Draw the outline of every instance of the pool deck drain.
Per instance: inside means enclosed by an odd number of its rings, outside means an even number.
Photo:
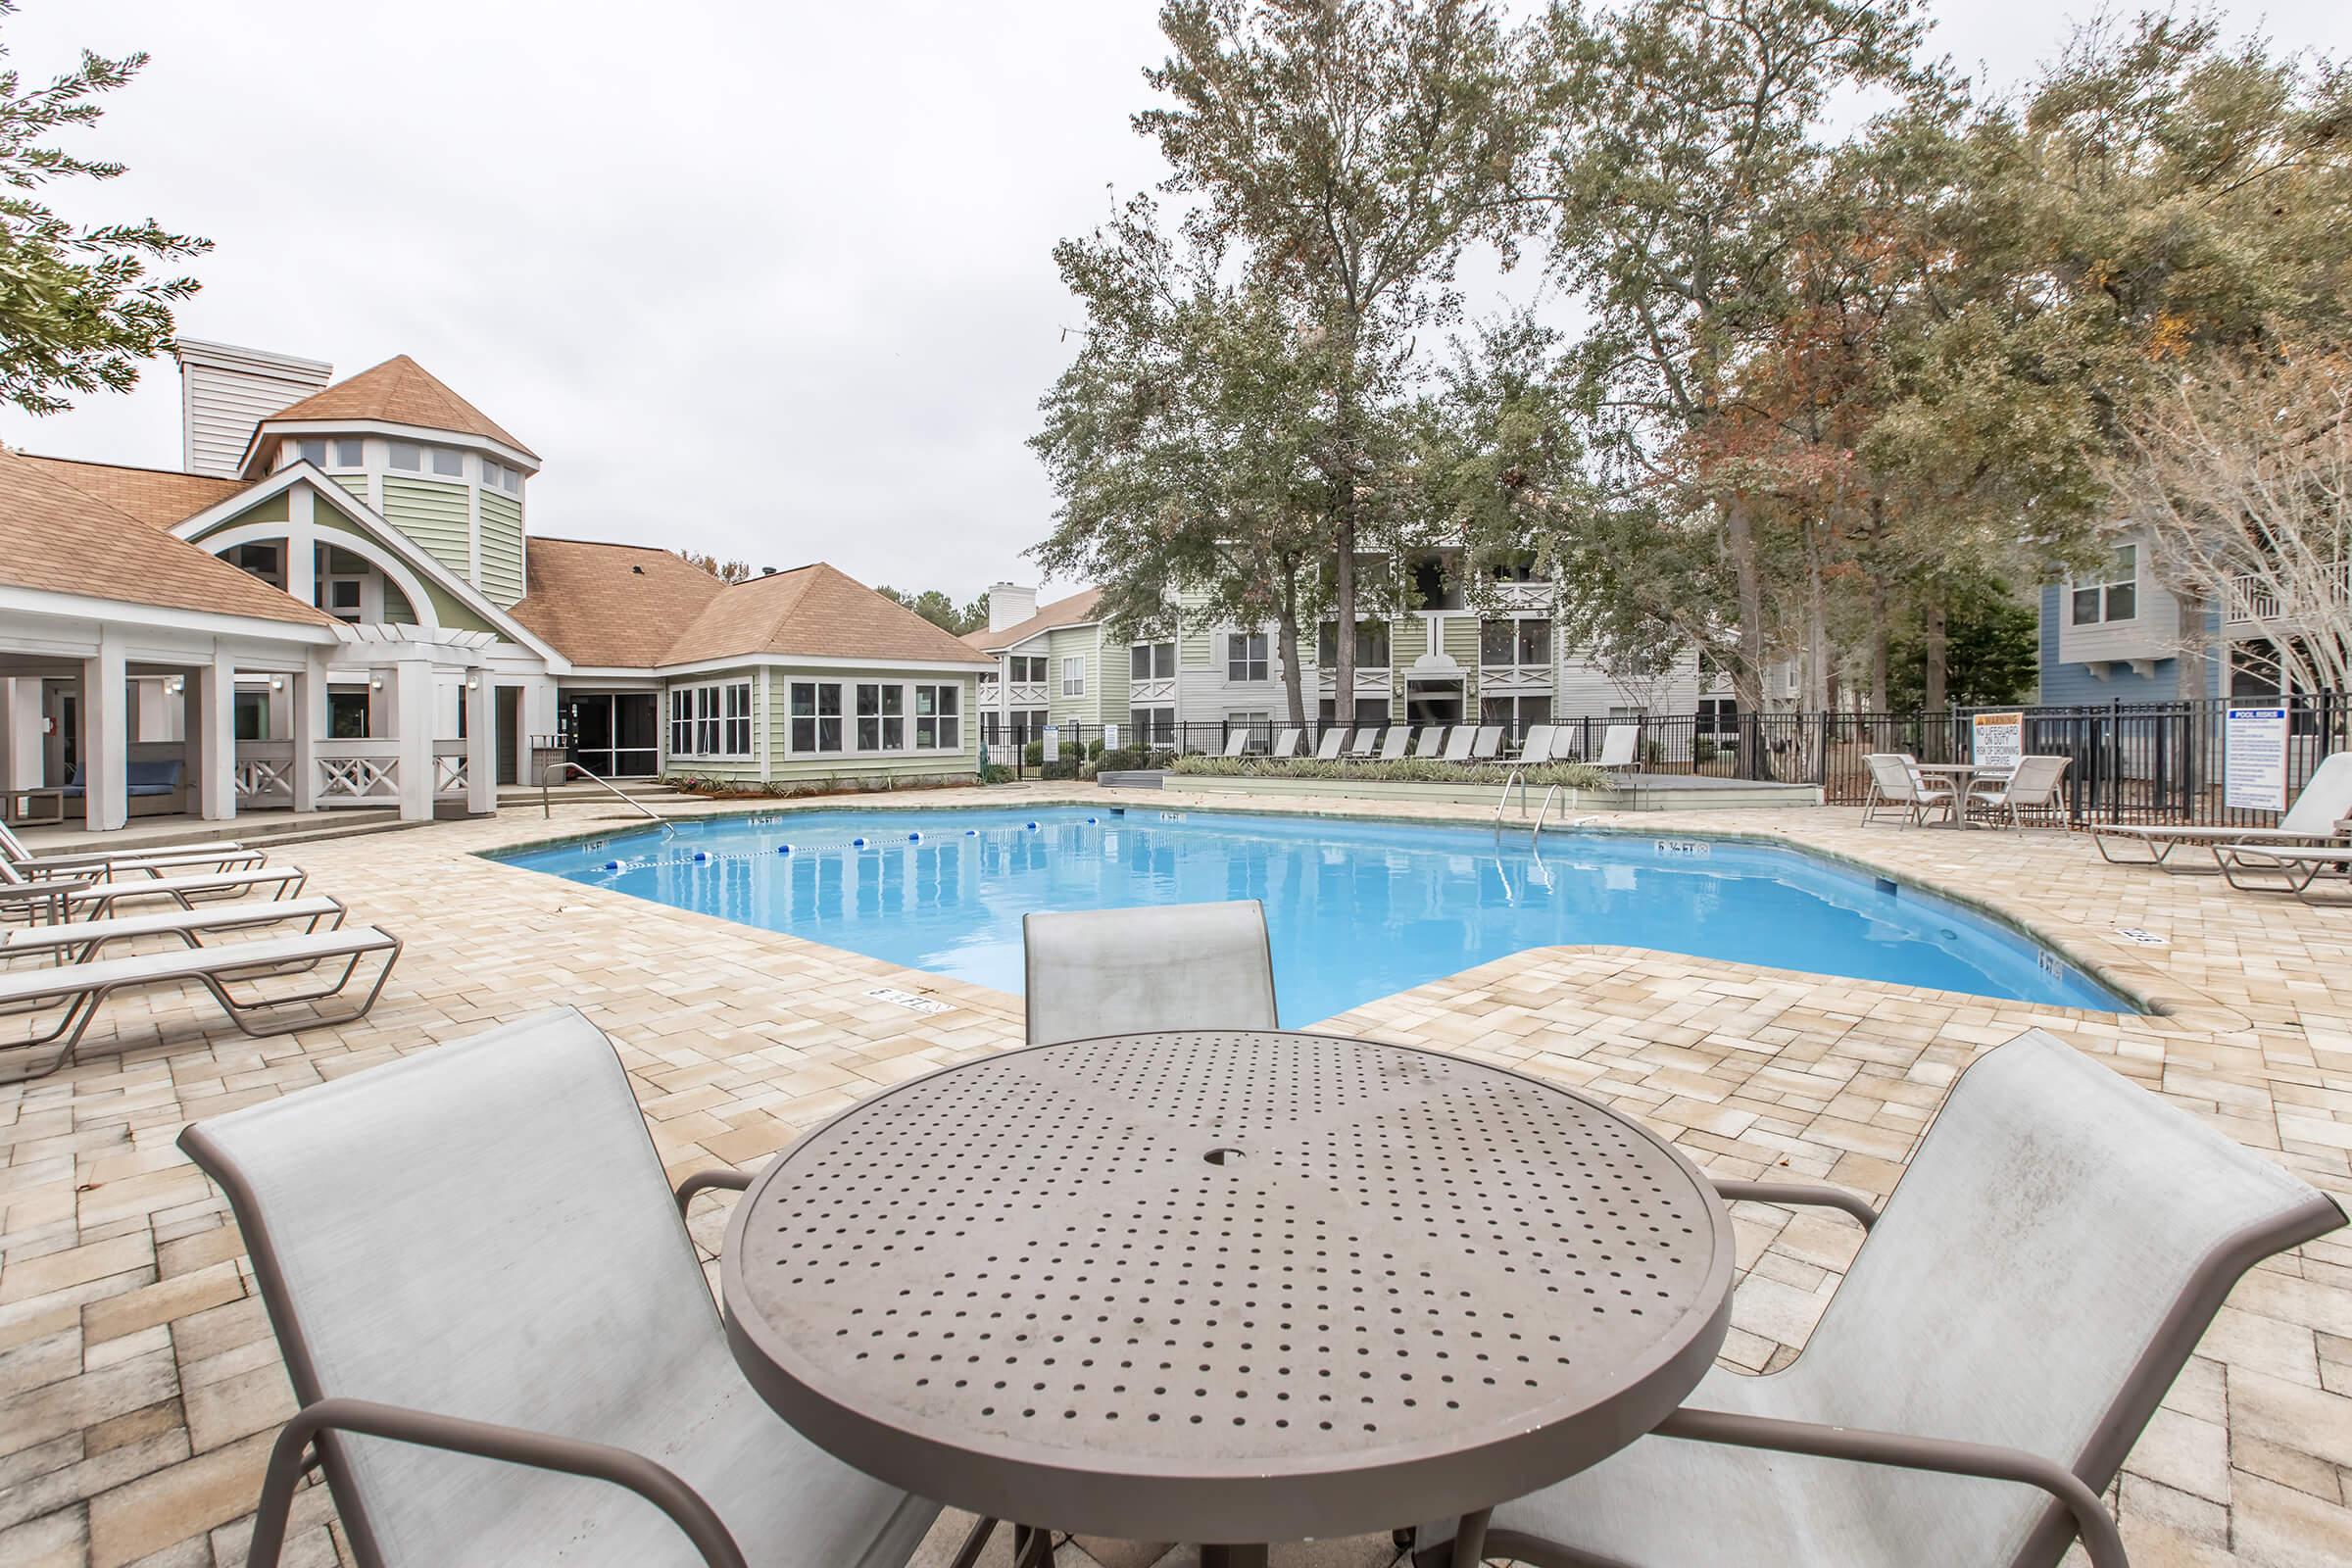
[[[172,1565],[239,1561],[269,1438],[291,1398],[224,1205],[172,1144],[183,1122],[302,1087],[557,1003],[575,1003],[617,1039],[665,1165],[755,1164],[809,1124],[884,1084],[1020,1042],[1018,1000],[808,943],[481,861],[472,852],[627,824],[588,806],[303,846],[284,857],[411,944],[384,1003],[364,1023],[265,1042],[220,1038],[206,1006],[168,993],[116,1004],[83,1066],[0,1096],[0,1561]],[[1884,1196],[1961,1064],[2026,1026],[2041,1025],[2334,1193],[2352,1192],[2352,926],[2340,913],[2101,863],[2088,846],[2053,834],[1950,836],[1860,825],[1851,810],[1611,817],[1642,835],[1703,840],[1726,830],[1793,842],[1984,901],[2168,1001],[2165,1017],[2088,1013],[1608,948],[1540,949],[1357,1007],[1326,1025],[1524,1067],[1632,1109],[1719,1175],[1800,1174]],[[2352,1245],[2338,1236],[2262,1265],[2239,1286],[2126,1467],[2117,1497],[2128,1542],[2141,1564],[2259,1565],[2352,1560]],[[1854,1250],[1853,1227],[1831,1217],[1739,1204],[1742,1274],[1724,1361],[1750,1372],[1784,1364],[1804,1341]],[[1104,799],[1088,788],[909,793],[883,804],[910,808]],[[289,1564],[335,1560],[323,1488],[300,1498]],[[1301,799],[1248,808],[1387,816],[1393,806]],[[1216,805],[1173,780],[1152,808],[1200,812]],[[870,995],[877,988],[938,998],[954,1010],[921,1014]],[[709,1202],[693,1227],[706,1249],[719,1241],[726,1204]],[[1475,826],[1492,806],[1422,813]],[[1098,1543],[1113,1568],[1147,1559]],[[2123,927],[2163,937],[2162,948],[2134,946]]]

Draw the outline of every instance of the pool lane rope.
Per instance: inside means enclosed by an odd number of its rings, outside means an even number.
[[[600,869],[611,874],[750,861],[764,858],[770,851],[696,851],[686,856],[606,860]],[[788,841],[777,844],[772,853],[779,856],[834,850],[879,848],[867,834],[858,834],[844,840]],[[1002,830],[1007,837],[1042,832],[1044,824],[1034,819]],[[927,842],[922,829],[907,831],[905,842],[915,846]],[[986,836],[981,828],[965,827],[963,837],[978,838]],[[1100,817],[1089,815],[1083,825],[1100,826]]]

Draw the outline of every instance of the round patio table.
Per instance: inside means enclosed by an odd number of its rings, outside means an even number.
[[[777,1155],[735,1207],[722,1258],[725,1331],[746,1378],[786,1421],[849,1464],[917,1495],[1030,1526],[1209,1545],[1216,1561],[1257,1561],[1268,1542],[1366,1533],[1471,1514],[1566,1477],[1617,1450],[1672,1412],[1710,1365],[1728,1326],[1735,1245],[1722,1200],[1686,1157],[1628,1118],[1550,1083],[1426,1050],[1293,1032],[1187,1031],[1108,1037],[1025,1049],[967,1062],[874,1095]]]
[[[1977,825],[1969,821],[1966,808],[1970,792],[1978,778],[2006,778],[2015,771],[2014,764],[1983,763],[1914,763],[1915,774],[1938,776],[1946,780],[1953,793],[1953,808],[1944,821],[1927,824],[1933,828],[1962,830]]]

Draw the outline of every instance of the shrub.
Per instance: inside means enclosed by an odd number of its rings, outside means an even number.
[[[1178,775],[1216,777],[1260,777],[1340,781],[1504,784],[1514,769],[1502,762],[1447,763],[1435,759],[1406,759],[1391,761],[1298,760],[1280,761],[1261,757],[1227,758],[1190,753],[1175,759],[1170,769]],[[1588,763],[1554,761],[1524,770],[1530,788],[1556,784],[1573,789],[1592,790],[1615,788],[1609,776]]]
[[[984,784],[999,784],[1012,782],[1015,777],[1014,770],[1004,765],[991,762],[981,770],[980,781]]]
[[[1034,767],[1042,764],[1044,756],[1043,742],[1030,742],[1023,749],[1023,760],[1026,765]]]
[[[1088,760],[1099,761],[1104,750],[1102,739],[1097,738],[1086,743],[1086,755]]]

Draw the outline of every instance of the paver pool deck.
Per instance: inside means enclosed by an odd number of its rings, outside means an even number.
[[[595,829],[629,831],[607,803],[300,845],[275,855],[409,943],[398,973],[368,1020],[261,1042],[233,1033],[200,996],[155,993],[114,1001],[72,1069],[0,1092],[0,1564],[241,1564],[267,1448],[292,1398],[225,1202],[172,1145],[182,1125],[562,1003],[576,1004],[617,1040],[661,1153],[674,1174],[721,1162],[751,1166],[863,1093],[1020,1040],[1019,999],[832,949],[478,859],[473,852]],[[1318,1027],[1436,1047],[1554,1078],[1637,1113],[1719,1176],[1814,1176],[1884,1199],[1962,1064],[2028,1026],[2046,1028],[2336,1196],[2352,1194],[2352,910],[2230,891],[2219,880],[2107,866],[2086,841],[2058,832],[1951,834],[1861,825],[1856,810],[1823,809],[1596,816],[1592,825],[1661,837],[1736,833],[1809,846],[1981,902],[2166,1009],[2150,1016],[2075,1011],[1608,947],[1536,949],[1363,1005]],[[2136,1565],[2312,1564],[2352,1562],[2352,1231],[2265,1263],[2240,1284],[2130,1459],[2113,1497]],[[1860,1240],[1841,1217],[1737,1204],[1742,1269],[1724,1361],[1748,1372],[1784,1365],[1802,1346]],[[1247,808],[1396,816],[1396,807],[1291,798],[1263,805],[1174,790],[1107,797],[1138,809]],[[919,807],[1106,797],[1088,786],[1019,786],[806,804]],[[288,1564],[347,1562],[323,1487],[300,1497]],[[1063,1547],[1072,1563],[1140,1568],[1158,1548],[1091,1542]],[[934,996],[952,1010],[918,1013],[866,994],[883,986]],[[727,1203],[706,1199],[693,1223],[706,1253],[719,1242]],[[1316,1547],[1323,1561],[1386,1560],[1378,1544]],[[1484,822],[1492,808],[1428,807],[1414,816]]]

